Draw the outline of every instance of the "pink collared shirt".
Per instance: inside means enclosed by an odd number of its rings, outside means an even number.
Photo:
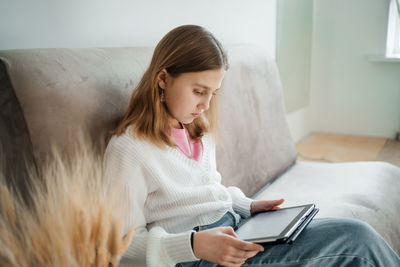
[[[187,157],[196,161],[200,161],[202,157],[203,151],[203,145],[201,139],[201,138],[196,140],[192,138],[186,128],[185,128],[182,123],[183,129],[179,129],[171,127],[170,130],[171,135],[177,145],[179,150]]]

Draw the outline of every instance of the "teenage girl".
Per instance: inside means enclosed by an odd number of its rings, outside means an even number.
[[[126,215],[126,230],[134,225],[135,232],[130,246],[121,259],[121,266],[241,266],[348,266],[400,266],[399,257],[375,231],[365,223],[348,219],[314,219],[292,245],[262,245],[238,240],[233,229],[241,220],[261,211],[276,210],[284,200],[251,200],[238,187],[226,187],[221,184],[221,176],[216,168],[215,147],[217,98],[228,64],[226,55],[221,45],[212,34],[200,26],[186,25],[173,29],[161,40],[155,49],[150,65],[132,95],[129,106],[107,147],[105,157],[105,171],[113,186],[121,186],[121,198],[125,198],[129,211]]]

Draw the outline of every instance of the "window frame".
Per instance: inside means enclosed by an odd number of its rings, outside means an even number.
[[[396,0],[391,0],[390,3],[389,9],[388,24],[387,39],[386,46],[386,55],[384,55],[388,58],[400,58],[400,17],[397,5]]]

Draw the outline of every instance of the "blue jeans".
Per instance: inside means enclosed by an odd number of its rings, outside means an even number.
[[[385,267],[400,266],[400,258],[377,232],[370,226],[366,223],[355,219],[328,218],[326,219],[315,219],[306,227],[293,244],[264,245],[264,251],[247,260],[242,266],[326,266],[380,266]],[[229,210],[219,221],[209,225],[195,227],[194,230],[199,231],[222,226],[230,226],[235,228],[239,222]],[[219,265],[203,260],[182,263],[176,264],[176,267],[213,267]]]

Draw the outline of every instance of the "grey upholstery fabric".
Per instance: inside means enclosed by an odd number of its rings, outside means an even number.
[[[23,113],[12,87],[4,62],[0,60],[0,145],[0,175],[4,175],[5,180],[9,186],[13,187],[14,191],[18,189],[27,202],[29,203],[29,187],[30,179],[28,179],[30,173],[34,174],[37,172],[35,162],[33,158],[32,146],[30,141],[29,134],[25,121]]]
[[[115,124],[121,117],[129,102],[131,93],[150,61],[153,48],[118,48],[94,49],[41,49],[0,51],[0,56],[6,63],[16,95],[18,98],[27,122],[35,158],[39,167],[46,158],[51,147],[57,147],[66,153],[69,153],[71,140],[75,139],[79,130],[88,133],[95,140],[103,137],[105,133],[114,128]]]
[[[220,94],[220,116],[221,134],[217,144],[217,150],[218,168],[222,175],[222,182],[227,185],[237,185],[248,195],[253,195],[264,185],[276,177],[292,164],[296,158],[296,151],[287,125],[282,92],[282,88],[275,62],[265,51],[258,47],[246,46],[232,46],[227,49],[230,68],[226,74]]]

